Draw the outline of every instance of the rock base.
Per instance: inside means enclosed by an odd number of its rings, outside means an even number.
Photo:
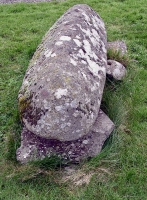
[[[37,136],[31,132],[24,128],[22,132],[21,139],[21,147],[17,149],[17,160],[24,164],[30,161],[37,160],[41,160],[47,156],[47,157],[51,157],[52,155],[56,155],[60,157],[65,163],[73,162],[74,163],[80,162],[85,159],[95,156],[100,152],[105,141],[110,135],[114,128],[114,124],[102,110],[100,110],[97,118],[90,132],[85,136],[77,140],[71,141],[60,142],[59,140],[47,139]]]

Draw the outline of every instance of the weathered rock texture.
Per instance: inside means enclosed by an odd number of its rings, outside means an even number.
[[[50,156],[53,153],[57,153],[62,157],[69,160],[78,161],[82,158],[90,157],[97,154],[100,151],[105,140],[110,134],[113,128],[113,123],[108,123],[108,128],[106,124],[101,121],[106,119],[105,114],[101,114],[100,107],[106,75],[107,62],[106,49],[107,40],[105,27],[103,22],[99,15],[87,5],[76,5],[68,10],[54,25],[46,34],[41,44],[37,49],[31,61],[23,81],[22,87],[19,92],[19,109],[24,128],[22,134],[22,142],[21,146],[17,151],[17,159],[23,163],[36,158],[42,158],[46,155]]]
[[[125,77],[126,73],[126,68],[120,63],[114,60],[108,60],[107,63],[107,75],[113,76],[112,77],[116,80],[121,80]]]
[[[46,138],[64,141],[74,140],[87,134],[94,123],[97,117],[99,110],[104,86],[105,82],[107,61],[106,56],[106,33],[103,21],[100,18],[91,8],[85,5],[77,5],[68,10],[57,22],[44,38],[42,43],[38,48],[34,56],[26,73],[19,95],[19,107],[24,125],[28,130],[37,135]]]
[[[125,65],[124,67],[121,63],[120,63],[114,60],[109,60],[111,59],[107,60],[107,67],[106,71],[108,76],[112,77],[117,80],[121,80],[124,79],[125,76],[127,72],[126,71]],[[110,50],[114,52],[118,53],[122,56],[127,53],[127,47],[125,42],[120,40],[116,40],[118,41],[108,42],[107,45],[107,50]]]
[[[122,55],[123,55],[127,53],[127,47],[125,42],[120,40],[116,40],[118,41],[108,42],[107,45],[107,49],[110,50],[117,52],[118,52]]]
[[[17,151],[17,160],[24,164],[31,160],[42,159],[46,156],[51,157],[49,156],[55,155],[59,156],[64,162],[64,163],[73,162],[79,162],[90,157],[96,156],[101,150],[103,145],[105,141],[113,130],[114,129],[114,125],[112,121],[100,110],[97,118],[95,122],[91,131],[86,135],[81,138],[78,139],[73,141],[68,141],[62,142],[58,140],[50,139],[46,139],[38,136],[29,131],[25,128],[23,129],[21,139],[22,141],[21,146]]]

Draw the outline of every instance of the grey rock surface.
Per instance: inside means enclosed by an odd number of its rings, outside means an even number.
[[[109,119],[105,113],[100,110],[97,118],[90,132],[85,136],[74,141],[68,141],[62,142],[58,140],[49,139],[45,139],[34,134],[29,131],[25,128],[23,130],[21,138],[21,146],[17,151],[17,160],[24,164],[30,161],[39,159],[41,160],[47,156],[49,157],[53,155],[57,155],[58,156],[66,163],[70,162],[77,163],[84,160],[85,159],[95,156],[100,152],[105,141],[110,135],[114,128],[114,126],[113,122]]]
[[[127,47],[125,42],[120,40],[116,40],[118,41],[108,42],[107,45],[107,50],[111,50],[114,51],[119,52],[122,56],[127,53]]]
[[[111,75],[115,80],[123,80],[126,75],[127,72],[125,67],[120,63],[114,60],[108,60],[107,63],[108,63],[107,66],[107,75]]]
[[[96,12],[88,6],[83,4],[84,5],[76,5],[69,9],[54,25],[47,33],[39,47],[37,49],[31,61],[25,76],[18,96],[20,113],[25,129],[40,137],[50,139],[55,139],[61,141],[71,141],[76,140],[88,134],[96,120],[100,107],[106,75],[107,60],[106,51],[107,37],[104,22]]]
[[[84,5],[76,5],[69,9],[53,26],[47,33],[35,53],[30,63],[26,73],[18,96],[19,104],[19,110],[23,125],[23,129],[21,135],[21,146],[16,151],[17,160],[24,164],[32,160],[36,160],[55,155],[59,156],[65,162],[79,162],[83,160],[96,155],[100,152],[105,141],[110,135],[114,128],[114,124],[100,108],[101,101],[106,77],[106,70],[113,72],[107,68],[107,40],[104,22],[96,12],[88,6]]]

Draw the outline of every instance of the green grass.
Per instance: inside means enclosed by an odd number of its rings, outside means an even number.
[[[0,200],[22,200],[26,199],[33,200],[66,200],[126,200],[147,200],[147,100],[147,18],[146,11],[147,9],[146,0],[142,0],[138,1],[134,0],[85,0],[80,1],[76,0],[68,0],[70,1],[58,3],[56,2],[49,3],[2,5],[0,5],[0,114]],[[111,136],[106,142],[102,151],[99,155],[87,162],[81,164],[80,167],[88,172],[92,170],[96,173],[88,186],[72,187],[72,183],[66,183],[62,184],[57,181],[61,177],[60,168],[52,170],[53,163],[46,161],[47,168],[42,168],[43,164],[34,165],[30,164],[23,166],[19,165],[15,159],[15,151],[20,144],[20,140],[21,124],[19,119],[17,103],[17,95],[29,62],[35,50],[45,33],[60,16],[70,7],[78,3],[84,3],[89,5],[99,13],[106,25],[109,41],[113,41],[119,39],[125,41],[128,47],[128,52],[129,62],[127,68],[127,76],[124,81],[118,82],[108,80],[105,88],[102,107],[109,116],[114,122],[116,126],[115,130]],[[109,173],[103,171],[99,172],[98,168],[105,168]]]

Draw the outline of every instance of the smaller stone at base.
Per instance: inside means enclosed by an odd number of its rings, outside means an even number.
[[[105,141],[110,135],[114,128],[114,124],[102,110],[100,110],[97,118],[90,132],[85,136],[77,140],[72,141],[68,141],[62,142],[57,140],[41,138],[42,137],[37,136],[29,131],[25,128],[23,130],[21,137],[21,144],[20,148],[18,148],[16,153],[17,155],[17,159],[20,163],[24,164],[30,161],[41,160],[46,157],[50,157],[53,155],[61,156],[59,157],[66,163],[70,162],[74,163],[81,162],[81,161],[91,157],[95,156],[100,152]]]
[[[107,75],[113,76],[112,77],[116,80],[123,80],[126,75],[127,72],[125,67],[120,63],[114,60],[107,60]]]

